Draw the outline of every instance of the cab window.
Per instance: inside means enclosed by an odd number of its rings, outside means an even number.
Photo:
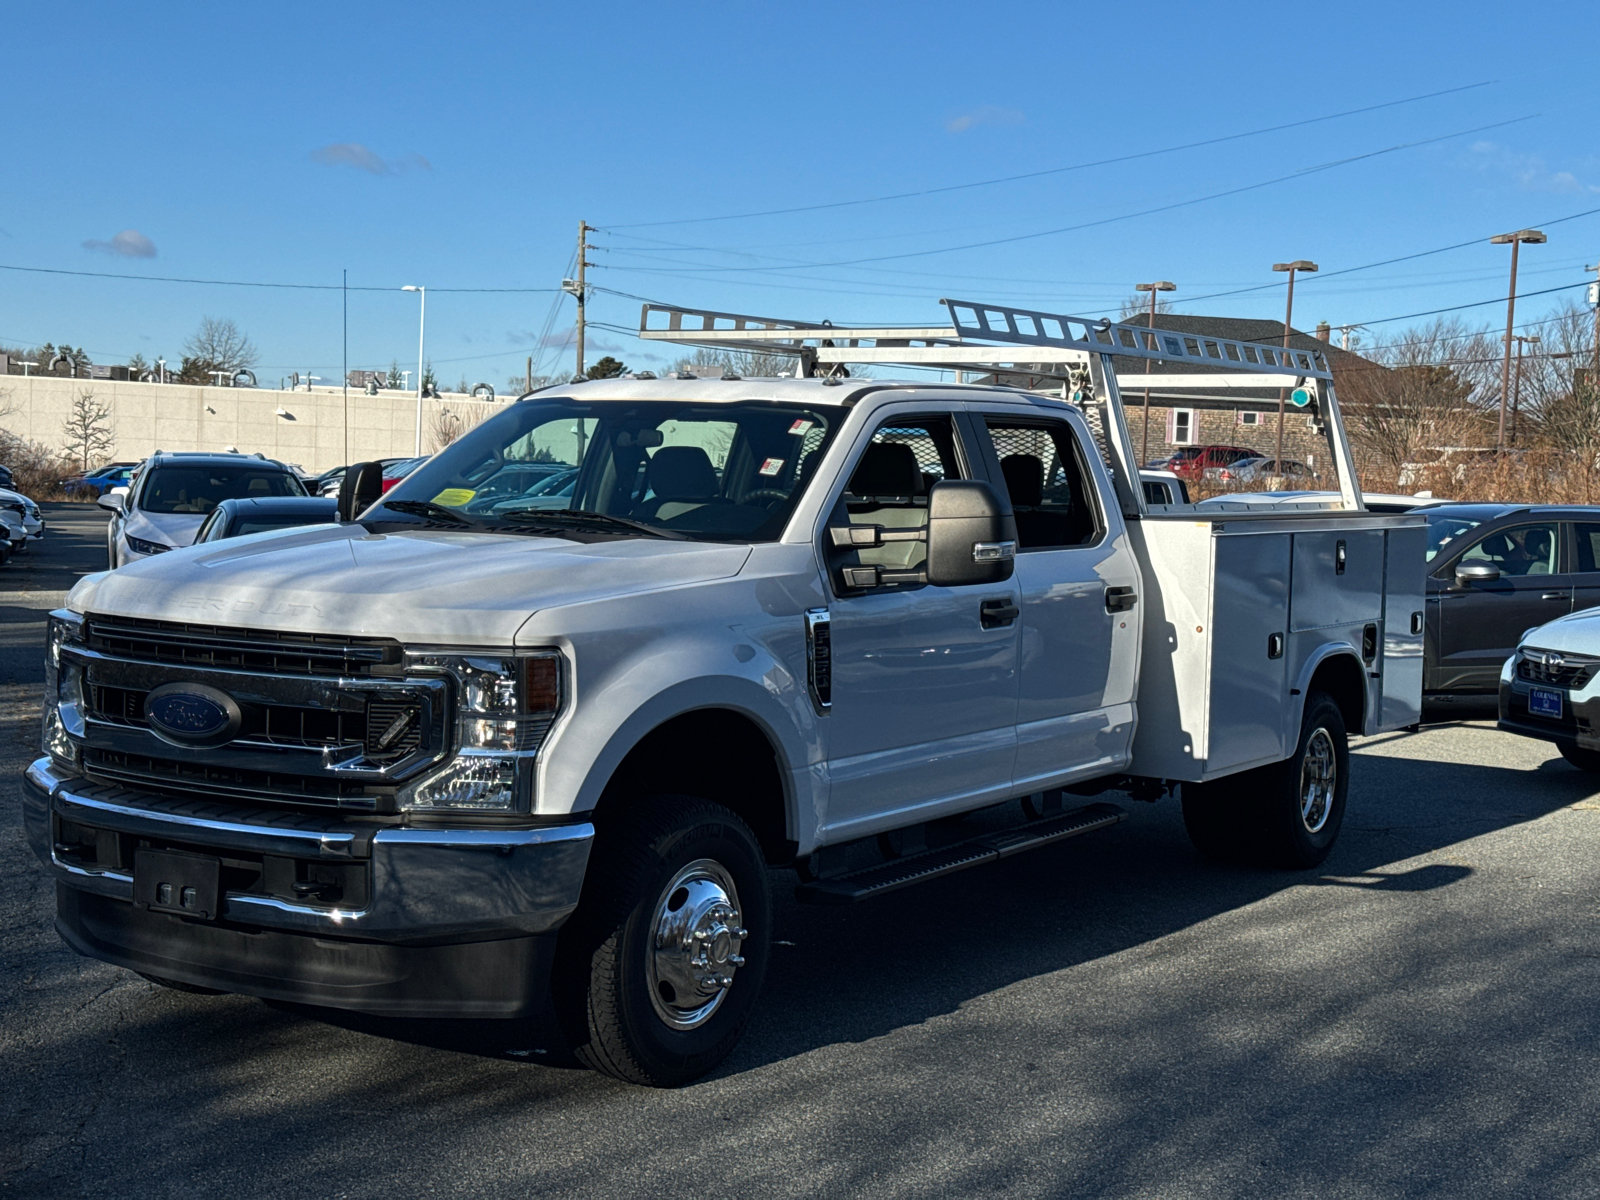
[[[953,420],[949,415],[918,417],[895,417],[880,424],[849,478],[843,501],[851,525],[874,525],[896,531],[926,528],[928,517],[928,495],[933,485],[943,480],[967,478],[961,462]],[[859,566],[877,566],[890,570],[914,570],[926,561],[925,541],[889,541],[882,546],[857,549]]]
[[[1071,427],[1062,421],[1026,421],[992,416],[984,418],[1015,515],[1020,552],[1081,546],[1097,541],[1104,527],[1087,483],[1086,470],[1080,447]]]

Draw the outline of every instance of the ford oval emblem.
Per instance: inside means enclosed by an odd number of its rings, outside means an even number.
[[[179,682],[163,685],[148,692],[144,705],[144,714],[153,732],[165,741],[185,747],[206,747],[224,744],[236,736],[242,722],[242,713],[236,701],[226,693],[205,685]]]

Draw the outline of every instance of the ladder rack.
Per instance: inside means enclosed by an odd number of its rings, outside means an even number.
[[[1095,418],[1124,513],[1133,518],[1147,513],[1120,389],[1169,392],[1253,388],[1307,388],[1316,399],[1316,412],[1325,422],[1346,509],[1360,509],[1362,503],[1326,356],[1319,352],[977,302],[943,299],[951,324],[933,327],[849,327],[644,303],[641,313],[640,339],[719,350],[788,355],[798,358],[797,375],[812,376],[846,364],[878,364],[988,372],[1002,371],[1058,379]],[[1182,365],[1183,372],[1116,375],[1116,358]]]

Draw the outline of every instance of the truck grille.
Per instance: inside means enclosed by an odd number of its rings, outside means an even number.
[[[401,644],[390,639],[341,637],[233,629],[183,623],[89,615],[86,619],[84,635],[90,648],[112,657],[277,675],[360,676],[397,673],[403,658]]]
[[[1519,678],[1529,682],[1569,689],[1580,689],[1589,683],[1600,669],[1600,660],[1539,650],[1524,650],[1516,667]]]
[[[367,786],[358,781],[291,773],[250,770],[87,747],[83,751],[84,768],[90,776],[145,791],[186,793],[213,798],[258,802],[264,799],[343,807],[376,808],[376,799],[366,797]]]
[[[154,792],[205,796],[215,800],[384,811],[391,805],[397,782],[445,756],[450,740],[451,683],[441,676],[408,675],[400,644],[372,637],[348,639],[97,616],[86,616],[83,645],[62,650],[82,663],[85,727],[83,755],[85,773],[102,781]],[[216,688],[232,699],[242,718],[231,740],[220,746],[175,745],[164,739],[145,714],[150,692],[174,682]]]

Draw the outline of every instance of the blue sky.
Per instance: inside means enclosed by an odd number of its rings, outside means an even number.
[[[1550,243],[1524,249],[1521,291],[1577,285],[1600,254],[1600,214],[1553,222],[1600,206],[1600,145],[1595,122],[1600,9],[1590,0],[1507,8],[1479,3],[1146,5],[1013,4],[603,5],[481,4],[59,5],[27,53],[9,53],[3,92],[13,147],[0,207],[0,265],[138,275],[139,281],[0,270],[0,342],[83,344],[99,362],[178,354],[201,315],[234,318],[262,348],[262,383],[294,370],[336,378],[342,357],[339,292],[153,282],[151,276],[334,285],[348,268],[349,294],[349,365],[361,368],[415,360],[417,300],[401,284],[428,284],[428,353],[443,380],[504,383],[530,353],[565,370],[573,303],[547,292],[446,292],[445,288],[555,288],[568,268],[580,218],[596,226],[591,321],[636,328],[639,304],[614,292],[735,311],[847,322],[932,322],[945,294],[1082,314],[1114,309],[1140,279],[1173,279],[1180,310],[1281,318],[1282,287],[1190,300],[1277,281],[1272,262],[1309,257],[1330,274],[1297,287],[1296,326],[1369,322],[1368,341],[1388,340],[1407,324],[1382,318],[1504,297],[1508,255],[1488,235],[1544,222]],[[660,366],[660,349],[599,327],[590,345],[639,366]],[[1150,152],[1379,105],[1383,108],[1199,148]],[[1463,242],[1464,248],[1338,277],[1331,272]],[[1572,290],[1519,302],[1518,319],[1535,320]],[[1033,178],[940,192],[931,190],[1041,171]],[[1062,171],[1054,169],[1140,153],[1133,161]],[[1493,325],[1504,306],[1462,314]]]

